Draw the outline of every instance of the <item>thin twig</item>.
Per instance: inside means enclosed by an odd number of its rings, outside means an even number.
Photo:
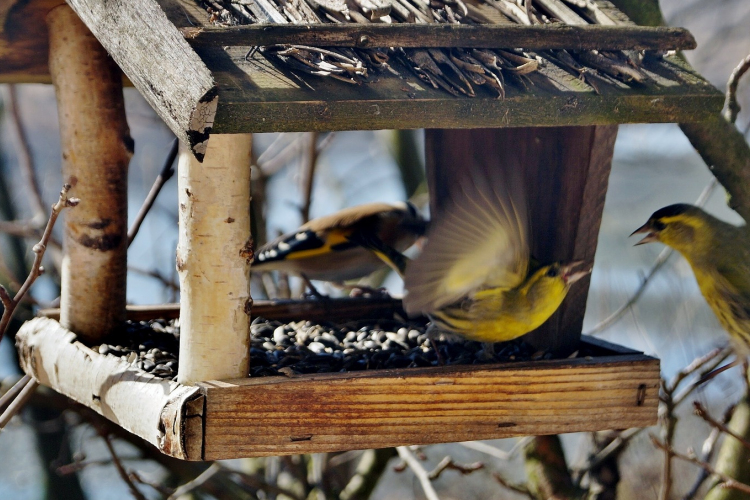
[[[74,207],[81,201],[76,198],[68,198],[67,194],[71,187],[69,184],[65,184],[61,190],[59,200],[52,207],[51,213],[43,234],[39,242],[32,249],[35,255],[31,270],[27,278],[21,287],[12,299],[4,287],[0,286],[0,300],[4,306],[4,310],[0,322],[0,341],[1,341],[18,305],[33,283],[43,271],[41,264],[53,227],[59,215],[64,208],[70,207]]]
[[[166,487],[158,483],[152,481],[148,481],[143,478],[135,471],[132,471],[128,474],[132,481],[141,484],[151,487],[165,497],[168,497],[173,492],[172,489]]]
[[[691,453],[687,455],[676,452],[675,450],[661,442],[655,437],[651,435],[651,440],[655,446],[663,450],[670,455],[681,460],[686,461],[704,469],[710,474],[715,475],[721,482],[723,487],[734,489],[750,495],[750,485],[742,483],[716,470],[709,464],[700,460]]]
[[[425,494],[426,500],[439,500],[439,498],[431,483],[428,473],[408,447],[396,447],[398,454],[415,475],[419,481]]]
[[[494,457],[503,460],[510,460],[515,455],[518,450],[522,449],[528,441],[532,439],[532,438],[528,436],[518,439],[511,449],[507,452],[496,447],[488,444],[482,441],[470,441],[457,443],[460,445],[465,447]]]
[[[595,335],[610,327],[625,315],[635,304],[642,295],[651,280],[663,266],[675,251],[670,247],[665,247],[658,255],[651,268],[642,281],[639,287],[626,303],[608,317],[596,325],[589,331],[584,334],[588,335]],[[695,204],[700,207],[704,205],[713,191],[717,184],[717,180],[713,177],[700,194]]]
[[[746,449],[750,450],[750,442],[727,427],[727,426],[711,417],[707,411],[698,401],[694,401],[695,413],[713,427],[739,441]]]
[[[581,479],[589,472],[597,467],[605,461],[625,448],[629,442],[646,428],[631,428],[622,432],[613,440],[589,459],[585,467],[577,471],[578,475],[576,482],[576,486],[580,485]]]
[[[169,496],[167,500],[175,500],[200,487],[207,481],[222,470],[222,467],[217,463],[213,463],[211,466],[194,479],[176,488],[173,493]]]
[[[728,81],[725,100],[724,118],[731,123],[735,123],[737,117],[741,109],[736,94],[737,89],[740,79],[750,68],[750,55],[749,53],[732,72]]]
[[[713,428],[711,432],[704,442],[701,449],[702,454],[701,459],[703,462],[710,463],[714,453],[716,445],[721,434],[720,430]],[[683,496],[682,500],[692,500],[695,496],[702,485],[710,475],[705,469],[701,469],[701,471],[690,490]],[[736,407],[736,405],[731,405],[725,412],[723,419],[724,423],[729,422]]]
[[[9,389],[0,397],[0,410],[6,407],[18,394],[29,381],[32,378],[28,375],[24,375]]]
[[[35,379],[29,378],[13,400],[9,403],[7,407],[0,416],[0,430],[4,428],[11,419],[15,415],[20,411],[28,400],[33,394],[39,384]]]
[[[249,474],[232,470],[225,470],[232,477],[233,477],[243,485],[250,488],[263,491],[267,493],[272,493],[276,495],[282,495],[292,499],[293,500],[304,500],[304,497],[288,489],[280,487],[276,485],[270,484],[258,474]]]
[[[318,152],[317,144],[318,132],[311,132],[307,134],[309,140],[303,180],[302,204],[300,210],[303,224],[309,221],[310,206],[312,201],[312,192],[316,166],[317,166]]]
[[[138,500],[147,500],[145,496],[138,490],[125,469],[115,451],[110,438],[106,431],[100,434],[104,441],[106,446],[112,457],[113,463],[121,478],[125,482],[134,498]]]
[[[460,464],[455,462],[450,456],[445,456],[432,471],[428,472],[429,479],[434,480],[440,477],[443,472],[448,469],[459,471],[462,475],[470,474],[485,467],[482,462],[476,462],[469,464]]]
[[[16,85],[10,84],[8,88],[9,93],[8,106],[10,113],[11,121],[10,119],[11,129],[15,132],[18,143],[18,149],[17,153],[20,169],[29,191],[29,198],[33,213],[33,218],[39,226],[43,222],[46,212],[39,185],[33,165],[33,159],[29,142],[24,130],[19,110],[18,99],[16,89]]]
[[[520,494],[524,495],[530,499],[535,500],[536,498],[525,485],[513,483],[510,482],[504,478],[498,473],[493,474],[494,479],[504,487],[510,490]]]
[[[134,221],[128,232],[128,246],[131,244],[138,232],[143,221],[150,210],[164,185],[174,174],[173,164],[178,152],[179,141],[175,138],[172,143],[171,147],[163,166],[159,174],[155,180]]]

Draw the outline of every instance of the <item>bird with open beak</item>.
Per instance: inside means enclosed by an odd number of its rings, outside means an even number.
[[[656,211],[644,225],[634,231],[631,235],[640,234],[645,235],[636,245],[654,242],[660,242],[678,251],[690,264],[702,294],[723,327],[730,335],[738,355],[745,356],[750,353],[750,234],[745,226],[735,226],[715,218],[699,208],[688,204],[674,204]]]

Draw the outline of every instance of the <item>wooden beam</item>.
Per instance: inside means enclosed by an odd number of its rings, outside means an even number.
[[[292,44],[330,47],[334,46],[366,48],[377,47],[445,47],[484,48],[564,49],[581,50],[690,50],[697,46],[693,36],[684,28],[584,25],[568,25],[560,23],[527,26],[514,24],[492,25],[430,24],[346,24],[252,25],[225,27],[206,26],[202,27],[184,27],[179,29],[192,46],[267,46],[277,44]]]
[[[655,424],[658,401],[659,361],[641,354],[597,358],[470,366],[458,366],[308,375],[205,382],[200,385],[206,397],[205,418],[205,460],[258,456],[336,451],[520,436],[648,426]]]
[[[595,253],[617,126],[599,127],[517,128],[466,130],[427,130],[426,135],[426,152],[431,198],[431,210],[438,211],[448,189],[462,170],[474,168],[486,169],[523,168],[526,176],[526,194],[530,209],[532,256],[543,263],[581,260],[592,267]],[[590,279],[585,278],[575,284],[560,309],[538,330],[525,337],[537,348],[564,354],[576,350],[580,337]]]
[[[105,50],[72,10],[65,4],[51,10],[47,17],[50,37],[50,70],[56,91],[61,134],[63,180],[73,186],[69,194],[82,200],[75,210],[66,214],[65,220],[61,299],[61,323],[87,340],[95,341],[118,326],[125,317],[127,250],[127,178],[128,164],[133,152],[133,144],[126,121],[120,72]]]
[[[202,396],[198,389],[155,377],[132,366],[124,358],[102,355],[77,341],[75,334],[50,318],[35,318],[22,326],[16,337],[20,363],[23,370],[41,383],[92,409],[155,446],[162,452],[177,458],[196,460],[200,458],[201,446],[195,447],[195,442],[202,443]]]
[[[182,146],[178,167],[179,235],[177,254],[177,267],[180,280],[181,300],[180,322],[181,328],[178,380],[182,383],[190,383],[217,378],[247,377],[249,368],[250,326],[250,279],[249,268],[252,257],[252,241],[250,237],[250,171],[252,138],[250,134],[226,135],[216,134],[211,137],[203,164],[199,163],[190,151]]]
[[[217,92],[210,72],[154,0],[68,0],[71,6],[95,35],[135,86],[180,140],[186,143],[200,161],[205,154],[208,137],[211,131],[217,104]]]

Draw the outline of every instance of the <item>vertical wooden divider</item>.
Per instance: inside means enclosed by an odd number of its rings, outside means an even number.
[[[440,210],[440,204],[453,180],[464,168],[523,168],[530,212],[532,256],[542,262],[583,260],[587,265],[593,265],[617,129],[617,125],[599,126],[454,130],[438,129],[426,131],[427,176],[430,189],[432,214]],[[540,328],[524,338],[535,347],[564,355],[576,350],[580,338],[590,280],[586,277],[575,284],[560,309]]]
[[[180,281],[181,297],[180,320],[181,329],[178,379],[180,383],[187,384],[209,380],[247,377],[249,370],[250,319],[250,260],[252,253],[250,235],[250,175],[252,140],[252,134],[221,135],[216,133],[210,137],[203,163],[199,163],[182,142],[178,170],[179,208],[179,239],[177,251],[177,265]]]
[[[56,91],[61,134],[63,180],[73,186],[69,194],[82,200],[75,210],[65,211],[64,256],[62,271],[61,324],[92,344],[116,327],[125,319],[127,254],[127,178],[128,164],[133,152],[133,144],[126,121],[122,89],[122,76],[118,67],[80,19],[66,4],[51,10],[46,19],[49,28],[50,48],[50,71]]]

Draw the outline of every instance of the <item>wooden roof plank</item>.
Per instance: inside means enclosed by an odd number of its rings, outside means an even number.
[[[676,49],[687,50],[696,48],[695,38],[684,28],[626,26],[576,25],[555,24],[527,26],[514,24],[493,25],[427,24],[305,24],[297,25],[265,24],[224,27],[205,26],[201,27],[181,27],[180,31],[192,46],[214,45],[267,46],[277,44],[291,44],[327,47],[453,47],[476,48],[511,48],[522,47],[529,50],[545,49],[600,50],[671,50]]]
[[[321,77],[304,75],[304,83],[291,72],[276,66],[261,56],[245,61],[248,47],[198,49],[213,73],[219,89],[219,104],[214,132],[226,133],[319,130],[317,131],[398,128],[467,128],[521,126],[544,126],[697,121],[718,113],[723,104],[723,95],[700,77],[687,71],[673,58],[649,62],[647,68],[655,74],[659,71],[660,81],[626,87],[603,86],[600,95],[573,77],[567,82],[561,79],[556,89],[542,85],[544,77],[531,74],[526,88],[509,87],[504,100],[482,88],[476,88],[477,98],[454,97],[441,90],[431,88],[396,60],[388,62],[401,76],[385,72],[372,77],[372,81],[359,85],[349,85]]]

